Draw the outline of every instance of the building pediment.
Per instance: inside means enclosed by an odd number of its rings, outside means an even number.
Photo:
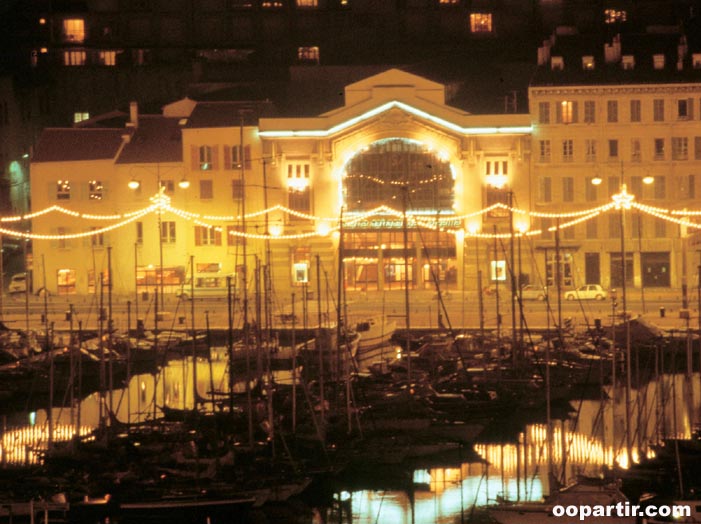
[[[479,134],[530,133],[530,116],[525,114],[474,115],[445,104],[445,86],[395,68],[347,86],[345,90],[345,102],[343,106],[320,115],[301,118],[261,118],[259,125],[261,138],[305,137],[310,138],[330,138],[353,129],[379,117],[388,118],[414,118],[441,128],[446,131],[461,135]]]

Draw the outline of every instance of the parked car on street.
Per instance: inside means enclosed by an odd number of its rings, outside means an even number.
[[[565,300],[603,300],[607,298],[607,292],[599,284],[586,284],[575,289],[565,292]]]
[[[522,300],[535,300],[542,301],[546,299],[547,295],[547,288],[543,286],[540,286],[532,284],[522,286],[520,295]]]
[[[8,293],[11,295],[17,295],[21,293],[23,294],[27,292],[27,277],[26,273],[20,273],[12,276],[9,283],[8,288]],[[43,286],[34,292],[35,295],[40,296],[49,295],[49,292]]]

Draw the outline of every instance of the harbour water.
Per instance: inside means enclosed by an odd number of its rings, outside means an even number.
[[[450,523],[467,521],[474,511],[501,500],[519,501],[539,500],[550,491],[550,474],[564,484],[580,475],[596,476],[617,463],[624,467],[628,465],[626,420],[630,417],[633,461],[642,453],[652,453],[650,446],[665,437],[688,438],[698,419],[701,395],[699,375],[668,374],[649,380],[631,392],[627,414],[625,387],[620,382],[615,389],[609,387],[597,398],[571,399],[568,419],[553,421],[551,437],[543,420],[533,420],[519,431],[501,435],[501,442],[492,437],[487,441],[478,440],[472,447],[475,454],[465,451],[466,460],[429,460],[416,466],[411,473],[412,481],[406,489],[383,489],[375,484],[364,490],[362,485],[339,491],[336,496],[351,513],[344,518],[359,524],[382,522],[413,523]],[[195,393],[191,385],[196,375],[198,397],[207,399],[211,390],[227,390],[228,380],[226,354],[225,350],[215,350],[210,360],[198,358],[193,371],[193,358],[173,359],[155,375],[145,374],[132,377],[128,388],[115,390],[111,393],[93,393],[71,408],[52,408],[54,440],[66,439],[78,428],[83,435],[99,425],[101,417],[109,410],[122,422],[142,422],[160,415],[159,405],[187,409],[195,406]],[[38,460],[38,450],[46,445],[48,438],[48,418],[45,409],[5,416],[2,440],[2,461],[4,465],[33,463]],[[292,371],[276,372],[275,380],[282,383],[292,383]],[[243,383],[236,385],[243,392]]]

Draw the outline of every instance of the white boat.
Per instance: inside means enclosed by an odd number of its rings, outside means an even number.
[[[397,328],[395,320],[389,320],[381,316],[376,317],[371,317],[359,322],[355,326],[355,330],[360,336],[358,348],[359,354],[378,347],[388,343],[391,337]]]
[[[583,517],[582,522],[600,524],[636,524],[637,517],[632,515],[632,506],[625,495],[615,485],[598,482],[581,481],[560,490],[543,501],[527,502],[506,502],[490,507],[488,511],[491,518],[499,524],[567,524],[580,521],[580,515],[567,514],[566,509],[570,507],[586,507],[592,510],[591,514]]]

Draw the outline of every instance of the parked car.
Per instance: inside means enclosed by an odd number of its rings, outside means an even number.
[[[11,294],[21,293],[25,293],[27,288],[27,278],[25,273],[19,273],[21,274],[16,274],[11,277],[8,287],[8,292]]]
[[[530,284],[524,285],[521,289],[521,300],[535,300],[542,301],[546,299],[547,295],[547,287]]]
[[[573,290],[565,292],[565,300],[573,300],[577,299],[582,300],[603,300],[607,298],[607,292],[599,284],[587,284]]]
[[[9,283],[8,287],[8,291],[10,295],[14,295],[22,293],[26,293],[27,289],[27,277],[26,273],[20,273],[12,276]],[[43,286],[34,292],[35,295],[40,296],[49,295],[49,293]]]

